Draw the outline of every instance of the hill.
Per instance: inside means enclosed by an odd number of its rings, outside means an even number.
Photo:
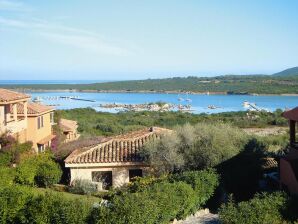
[[[178,77],[162,79],[133,80],[129,81],[120,81],[89,84],[45,84],[23,85],[0,85],[0,87],[6,88],[28,90],[66,90],[83,91],[106,92],[173,92],[177,93],[181,92],[204,93],[208,92],[222,94],[298,94],[298,66],[272,75],[230,75],[211,77],[197,77],[193,76],[185,77]]]
[[[290,68],[277,73],[273,74],[273,76],[294,76],[298,75],[298,67],[292,67],[294,68]]]

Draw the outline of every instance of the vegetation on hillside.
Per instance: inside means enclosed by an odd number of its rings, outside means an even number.
[[[233,94],[246,94],[250,93],[263,94],[298,94],[298,82],[297,69],[294,68],[274,75],[230,75],[211,77],[196,77],[192,76],[186,77],[180,77],[161,79],[134,80],[130,81],[120,81],[89,84],[40,84],[18,85],[1,85],[0,87],[9,88],[49,90],[66,90],[64,89],[83,91],[89,90],[98,91],[123,91],[127,92],[134,91],[149,91],[164,92],[168,91],[181,92],[213,92]]]
[[[71,110],[57,111],[57,117],[61,117],[78,121],[79,127],[79,132],[84,136],[91,136],[102,135],[106,136],[124,133],[130,131],[153,126],[157,126],[171,128],[188,123],[193,125],[200,122],[221,123],[229,123],[240,128],[259,127],[267,127],[272,125],[287,126],[287,120],[281,117],[282,110],[278,110],[273,113],[261,112],[263,113],[253,112],[248,113],[246,112],[232,112],[213,114],[196,114],[177,112],[123,112],[115,114],[101,112],[97,112],[89,107],[84,109],[75,109]]]

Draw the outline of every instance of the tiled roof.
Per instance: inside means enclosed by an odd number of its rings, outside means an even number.
[[[30,98],[30,96],[25,94],[20,93],[5,89],[0,88],[0,102],[6,102],[18,100]]]
[[[54,110],[54,107],[44,105],[30,102],[30,103],[27,104],[27,114],[30,115],[34,115],[39,114],[50,111]],[[24,108],[23,104],[17,104],[17,108],[18,114],[24,114]],[[12,113],[12,104],[10,109],[11,111]]]
[[[77,121],[70,120],[66,119],[60,119],[59,124],[59,126],[63,132],[72,131],[76,130],[78,126],[77,123]]]
[[[278,167],[278,163],[277,162],[274,158],[268,157],[264,158],[262,160],[262,168],[265,169],[269,169],[276,168]]]
[[[290,110],[288,110],[282,113],[282,116],[289,120],[298,121],[298,107],[295,108]]]
[[[96,146],[78,149],[74,151],[66,158],[65,162],[69,164],[77,164],[100,163],[106,163],[129,162],[142,162],[142,158],[140,157],[139,152],[142,147],[146,142],[159,138],[163,134],[172,130],[161,128],[156,127],[148,129],[129,133],[124,135],[120,135],[112,138],[108,138],[104,141]]]

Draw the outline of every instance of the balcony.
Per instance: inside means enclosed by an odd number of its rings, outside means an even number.
[[[27,127],[27,123],[25,119],[23,118],[19,118],[15,121],[16,120],[11,120],[6,122],[0,126],[0,134],[7,132],[11,134],[16,134],[26,129]]]

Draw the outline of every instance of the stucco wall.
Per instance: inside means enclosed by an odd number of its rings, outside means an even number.
[[[32,141],[33,142],[33,146],[36,150],[37,148],[37,142],[38,142],[43,139],[52,134],[52,128],[50,120],[50,113],[47,113],[43,115],[43,120],[44,126],[39,129],[38,128],[38,117],[36,116],[32,117],[28,117],[28,129],[27,131],[28,141]]]
[[[132,169],[142,169],[143,173],[143,175],[146,175],[147,168],[146,167],[132,166],[130,167],[110,167],[90,168],[72,168],[70,169],[71,173],[71,182],[75,180],[76,179],[88,180],[92,182],[92,172],[95,171],[112,171],[112,181],[113,187],[119,187],[129,182],[129,170]]]

